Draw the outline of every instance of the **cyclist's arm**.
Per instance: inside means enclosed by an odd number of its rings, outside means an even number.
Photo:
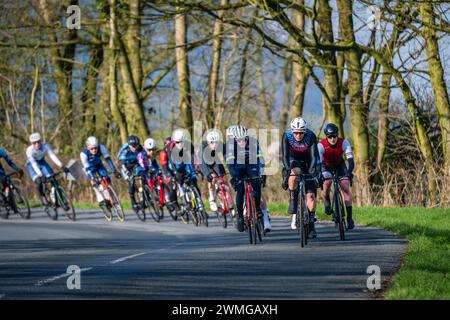
[[[343,149],[346,157],[349,163],[349,169],[348,167],[349,173],[353,173],[353,172],[355,165],[353,157],[352,149],[350,143],[346,138],[343,142]]]
[[[322,172],[326,170],[325,169],[323,163],[323,158],[325,154],[325,150],[323,144],[319,142],[317,145],[318,152],[320,161],[321,162],[321,166],[320,167]]]
[[[290,151],[289,152],[290,148],[288,139],[285,132],[284,134],[283,132],[282,143],[282,162],[283,166],[285,169],[289,169],[290,167],[289,159]]]
[[[230,175],[234,178],[236,175],[236,151],[235,153],[236,147],[233,140],[227,147],[226,161],[227,165],[227,166],[230,172]]]
[[[112,172],[116,172],[116,169],[108,151],[104,145],[100,145],[100,151],[104,158],[110,168]]]
[[[27,149],[26,154],[27,158],[33,169],[38,176],[42,176],[43,175],[36,161],[33,156],[33,146],[29,146]]]
[[[18,171],[19,170],[15,163],[10,159],[5,150],[0,148],[0,158],[3,157],[7,163],[14,171]]]
[[[310,154],[311,162],[310,164],[309,173],[313,174],[317,174],[318,173],[318,169],[321,162],[318,150],[317,141],[317,140],[315,136],[312,138],[312,142],[310,150]]]
[[[46,151],[53,162],[60,168],[64,167],[63,166],[62,162],[61,162],[53,151],[51,147],[47,144],[44,144],[43,149],[44,147]]]

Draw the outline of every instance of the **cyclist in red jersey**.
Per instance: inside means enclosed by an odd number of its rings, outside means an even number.
[[[339,177],[348,177],[348,179],[340,179],[340,186],[342,190],[347,213],[347,221],[348,229],[354,229],[354,222],[352,218],[352,198],[350,190],[350,182],[353,177],[354,163],[352,151],[349,141],[338,136],[338,127],[332,123],[328,123],[324,130],[326,137],[318,145],[318,149],[322,164],[321,165],[322,174],[325,179],[328,179],[332,177],[332,172],[336,172]],[[330,201],[330,188],[332,181],[330,180],[325,180],[323,187],[325,202],[325,213],[329,215],[332,213]],[[344,154],[349,163],[349,167],[348,170],[343,157]]]

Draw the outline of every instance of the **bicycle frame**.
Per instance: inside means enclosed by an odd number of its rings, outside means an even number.
[[[228,192],[226,189],[226,184],[223,176],[219,176],[213,179],[213,183],[216,192],[220,189],[222,200],[223,205],[222,210],[222,214],[225,215],[229,213],[231,211],[227,199]]]

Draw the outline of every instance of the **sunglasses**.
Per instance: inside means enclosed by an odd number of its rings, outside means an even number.
[[[97,147],[89,147],[88,150],[96,150],[99,148]]]
[[[41,141],[37,141],[32,143],[33,145],[37,144],[41,144]]]
[[[339,136],[335,135],[327,135],[327,138],[332,139],[332,138],[336,138]]]
[[[294,135],[302,135],[306,132],[293,132]]]
[[[181,141],[178,141],[174,143],[178,144],[183,144],[183,142]]]

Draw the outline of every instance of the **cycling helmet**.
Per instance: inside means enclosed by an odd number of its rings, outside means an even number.
[[[99,144],[98,139],[96,137],[92,136],[91,136],[86,139],[86,146],[91,147],[97,148]]]
[[[41,135],[38,133],[32,133],[29,137],[29,141],[32,143],[36,142],[41,141]]]
[[[307,128],[307,124],[305,120],[299,116],[292,121],[290,126],[293,133],[294,132],[306,132]]]
[[[234,131],[236,127],[236,125],[231,125],[233,126],[228,127],[226,131],[227,136],[229,136],[234,137]]]
[[[184,141],[186,137],[185,132],[181,129],[177,129],[172,133],[171,140],[177,142],[182,142]]]
[[[156,148],[156,144],[154,140],[155,139],[149,138],[144,141],[144,148],[148,150],[151,150]]]
[[[207,142],[219,142],[220,140],[220,136],[218,132],[216,131],[211,131],[207,134],[206,138]]]
[[[234,131],[234,135],[235,139],[242,139],[248,136],[248,130],[245,126],[239,125],[235,127]]]
[[[338,135],[339,130],[337,126],[334,124],[333,123],[328,123],[324,129],[324,132],[326,136],[333,135]]]
[[[140,142],[138,137],[134,135],[132,135],[128,137],[128,145],[135,147],[137,147],[138,146]]]

